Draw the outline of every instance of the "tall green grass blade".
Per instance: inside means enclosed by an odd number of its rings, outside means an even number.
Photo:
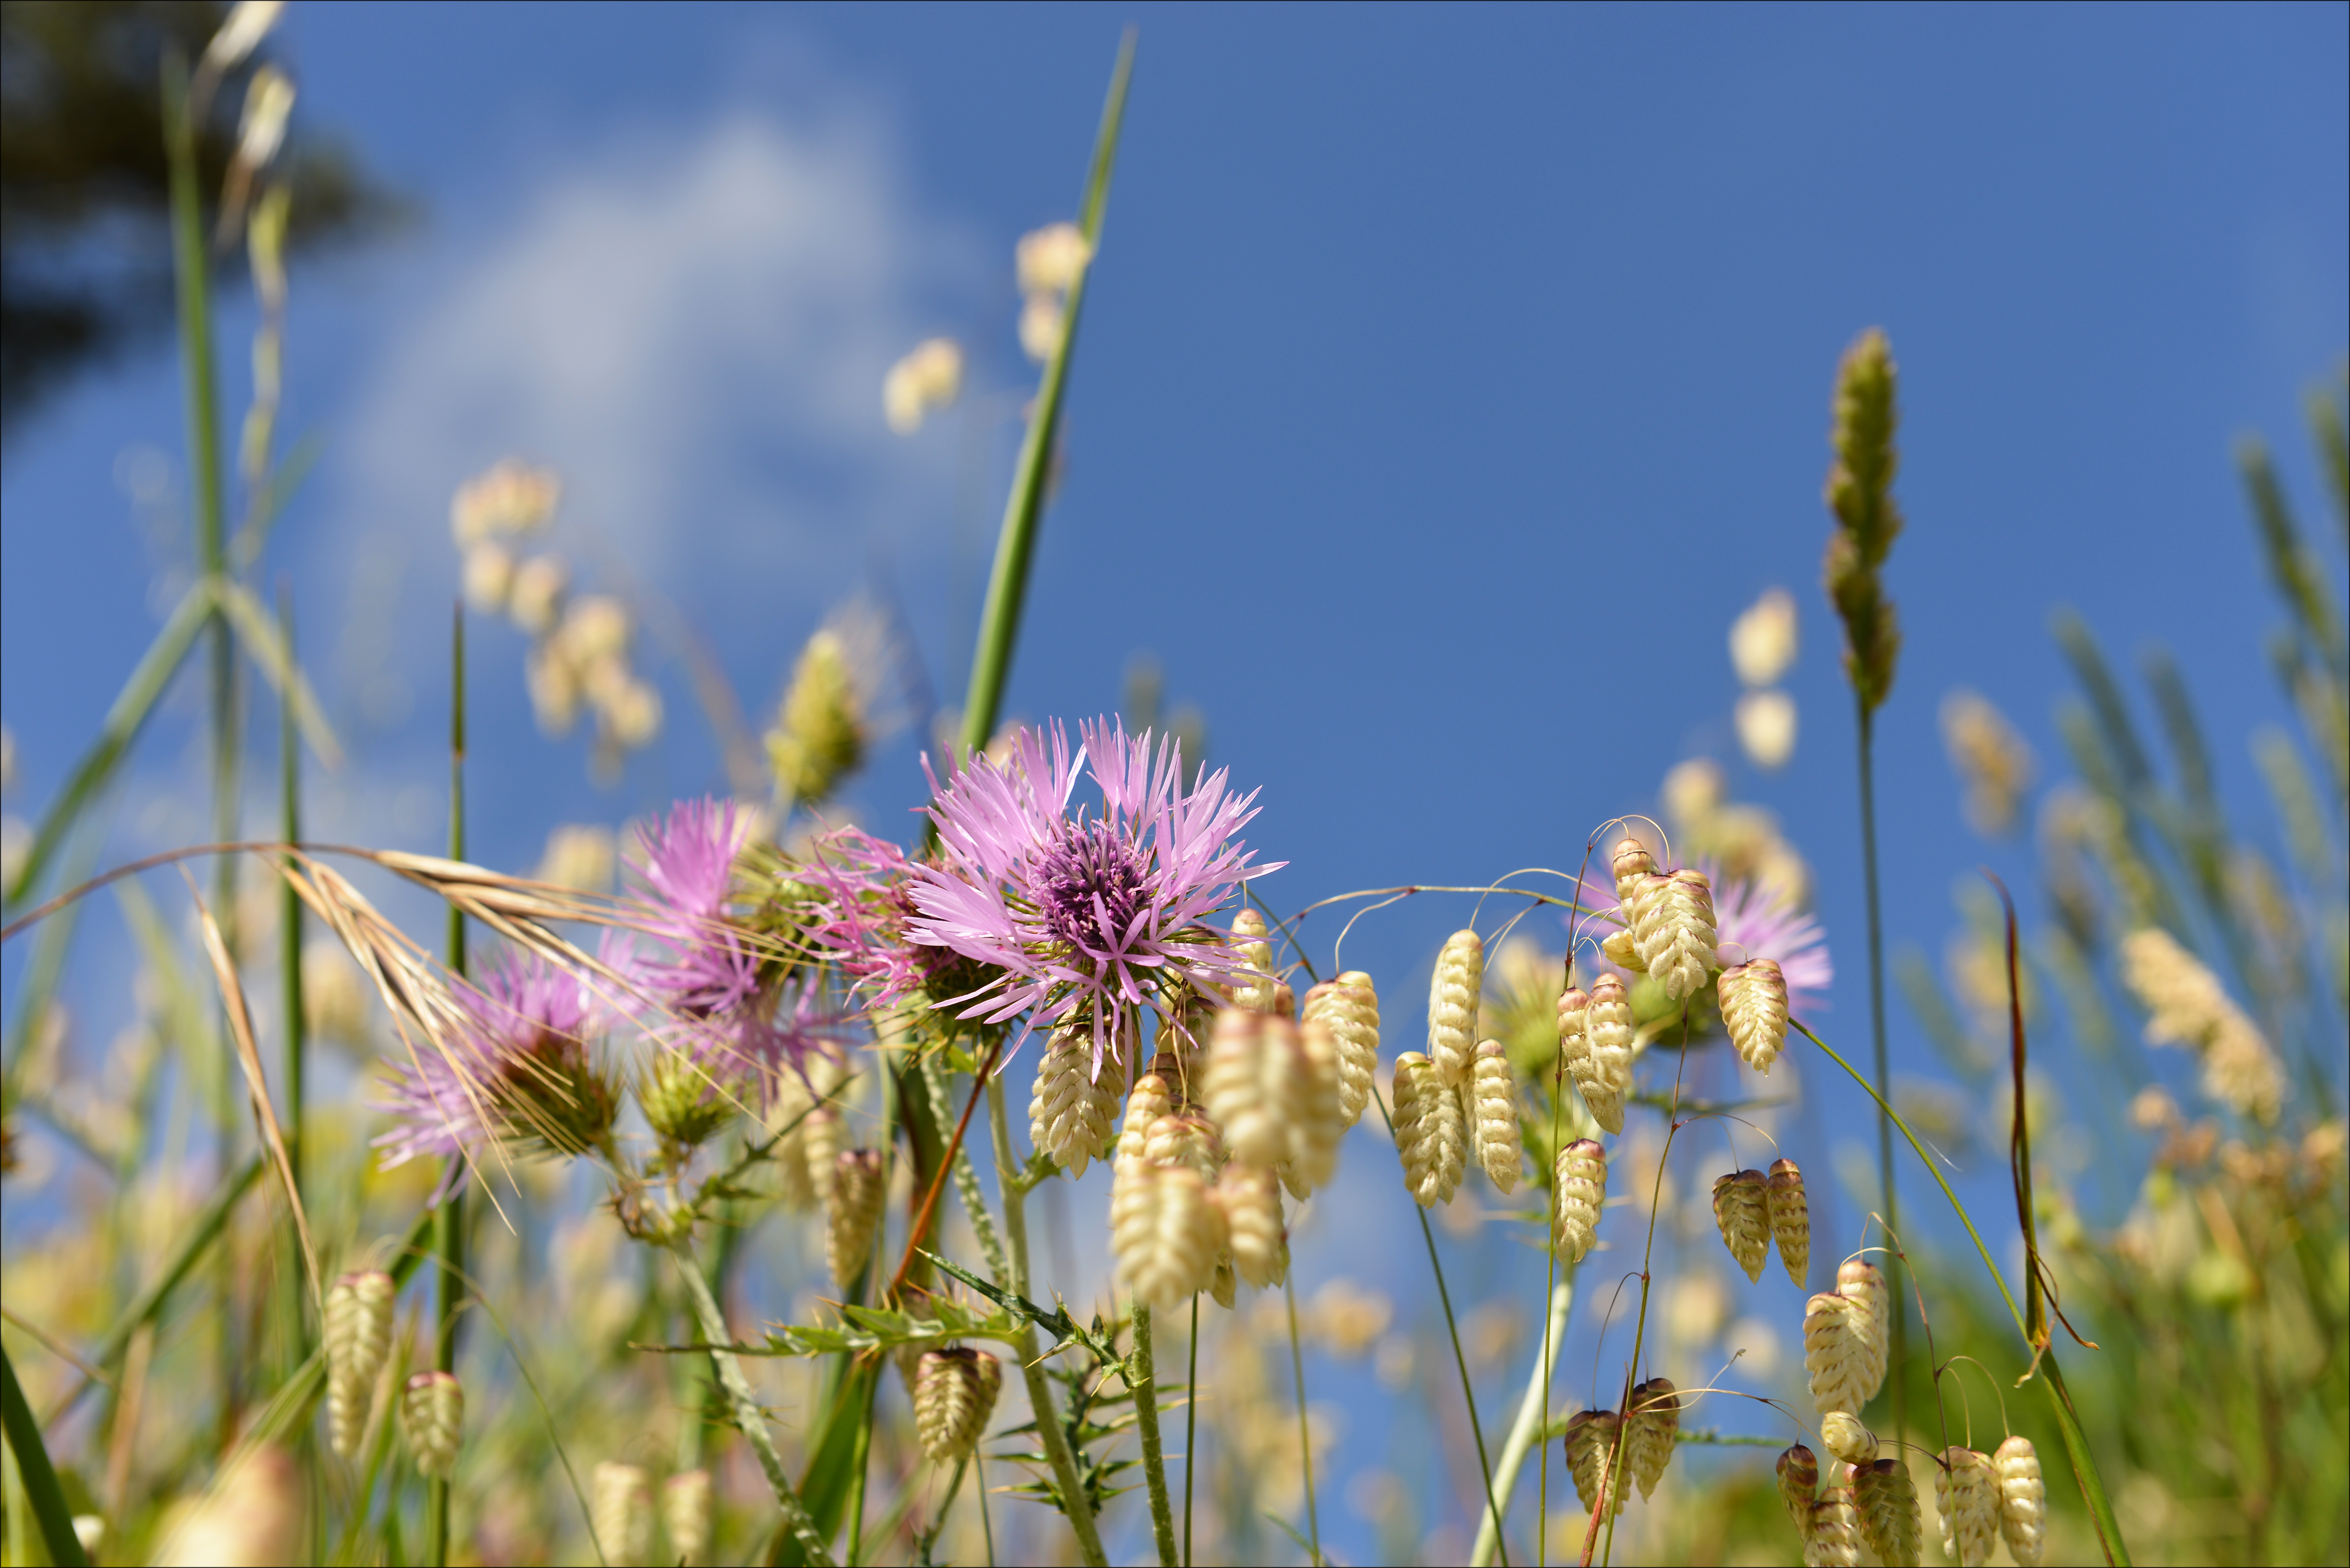
[[[12,1366],[4,1350],[0,1352],[0,1415],[5,1415],[5,1431],[30,1507],[38,1524],[51,1562],[60,1564],[85,1565],[89,1561],[73,1528],[72,1518],[37,1425],[34,1421]]]
[[[297,1203],[304,1190],[304,1140],[307,1096],[307,1022],[301,965],[305,909],[291,883],[280,878],[278,910],[286,1106],[284,1135]],[[301,838],[300,757],[291,683],[280,686],[281,840],[297,844]],[[307,1322],[293,1258],[286,1259],[281,1304],[290,1363],[296,1365],[307,1348]],[[295,642],[291,593],[281,593],[279,631],[289,657]]]
[[[453,1374],[458,1345],[460,1313],[464,1302],[464,1267],[467,1209],[461,1176],[442,1203],[435,1229],[435,1248],[440,1264],[436,1285],[437,1329],[434,1367]],[[451,757],[448,858],[462,863],[466,856],[463,771],[466,746],[464,609],[460,600],[453,612],[452,650]],[[450,1554],[450,1480],[437,1478],[427,1484],[430,1521],[428,1560],[432,1568],[446,1568]],[[453,902],[448,907],[445,963],[451,974],[462,979],[467,972],[464,916]]]
[[[293,658],[289,641],[252,591],[231,580],[223,580],[217,587],[219,603],[253,661],[287,706],[302,734],[320,761],[330,769],[340,767],[344,754],[307,677]]]
[[[986,745],[998,718],[1024,603],[1038,521],[1042,512],[1091,262],[1080,270],[1068,294],[1061,338],[1047,364],[1020,454],[993,566],[965,704],[963,739],[967,750],[975,753]],[[1122,39],[1097,139],[1080,219],[1080,229],[1097,255],[1134,57],[1136,36],[1130,29]]]

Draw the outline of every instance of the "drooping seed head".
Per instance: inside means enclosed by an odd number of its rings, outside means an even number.
[[[331,1445],[338,1455],[348,1459],[357,1455],[378,1377],[390,1355],[393,1312],[398,1288],[390,1275],[379,1270],[343,1274],[328,1291],[324,1305],[322,1335],[328,1373],[328,1406]]]
[[[1641,912],[1633,930],[1642,961],[1648,973],[1659,981],[1669,1000],[1679,1002],[1701,991],[1717,964],[1716,921],[1709,878],[1694,868],[1682,868],[1661,879],[1645,879],[1636,891]]]
[[[1224,1240],[1222,1217],[1197,1171],[1185,1165],[1165,1165],[1149,1159],[1116,1169],[1110,1208],[1111,1241],[1119,1281],[1148,1306],[1171,1309],[1211,1283]]]
[[[1585,1410],[1571,1419],[1564,1439],[1567,1462],[1579,1499],[1586,1512],[1596,1511],[1604,1518],[1610,1499],[1619,1510],[1627,1491],[1627,1469],[1615,1461],[1621,1419],[1615,1411]],[[1612,1471],[1612,1484],[1607,1484]]]
[[[1627,836],[1617,842],[1612,853],[1610,867],[1619,901],[1627,910],[1632,901],[1632,893],[1640,877],[1655,872],[1654,859],[1648,848],[1637,838]]]
[[[1473,1137],[1479,1162],[1502,1194],[1512,1193],[1519,1179],[1523,1155],[1514,1075],[1501,1043],[1489,1040],[1479,1044],[1472,1067],[1471,1096],[1474,1115]]]
[[[1838,1459],[1856,1467],[1872,1464],[1878,1456],[1878,1445],[1875,1435],[1852,1413],[1837,1410],[1824,1413],[1821,1423],[1821,1435],[1825,1445]]]
[[[1625,1460],[1645,1500],[1649,1499],[1669,1462],[1679,1437],[1680,1404],[1674,1384],[1659,1376],[1634,1388],[1625,1443]]]
[[[1779,1493],[1801,1540],[1808,1542],[1814,1524],[1814,1509],[1819,1487],[1819,1471],[1815,1455],[1808,1447],[1798,1443],[1781,1452],[1775,1466]]]
[[[2007,1438],[1993,1454],[1993,1465],[2000,1493],[2000,1531],[2013,1559],[2023,1568],[2038,1568],[2045,1553],[2046,1515],[2045,1487],[2035,1449],[2030,1439],[2019,1435]]]
[[[1174,1096],[1170,1079],[1155,1070],[1139,1076],[1128,1096],[1125,1116],[1115,1152],[1119,1162],[1145,1158],[1149,1129],[1158,1120],[1173,1113]]]
[[[1596,1242],[1596,1227],[1605,1203],[1607,1170],[1607,1151],[1595,1140],[1578,1138],[1559,1151],[1555,1165],[1554,1247],[1561,1257],[1578,1262]]]
[[[1482,940],[1473,929],[1464,929],[1448,938],[1436,961],[1430,992],[1427,1055],[1446,1085],[1456,1086],[1465,1080],[1470,1065],[1482,987],[1483,949]]]
[[[1278,1187],[1273,1171],[1237,1164],[1226,1167],[1211,1195],[1224,1219],[1226,1242],[1233,1266],[1240,1279],[1259,1289],[1277,1285],[1285,1277],[1288,1251]]]
[[[1835,1293],[1821,1293],[1808,1298],[1804,1319],[1804,1359],[1812,1398],[1822,1414],[1838,1410],[1857,1414],[1865,1407],[1868,1396],[1865,1381],[1867,1352],[1855,1322],[1863,1316],[1851,1301]]]
[[[1773,1162],[1765,1188],[1769,1221],[1783,1262],[1791,1279],[1800,1286],[1806,1284],[1810,1229],[1807,1198],[1800,1168],[1792,1159],[1781,1158]]]
[[[1124,1070],[1114,1051],[1104,1057],[1098,1076],[1095,1075],[1090,1030],[1081,1025],[1055,1030],[1037,1064],[1030,1110],[1032,1140],[1036,1150],[1048,1155],[1074,1178],[1081,1176],[1089,1161],[1105,1157],[1115,1145],[1115,1127],[1123,1084]]]
[[[809,1175],[806,1150],[807,1119],[816,1106],[809,1085],[799,1072],[787,1066],[775,1073],[764,1122],[774,1142],[769,1152],[776,1173],[778,1199],[788,1211],[804,1214],[817,1203],[816,1189]]]
[[[637,1563],[648,1561],[651,1548],[653,1520],[650,1478],[643,1468],[604,1460],[598,1464],[593,1474],[590,1513],[596,1538],[605,1560],[614,1563]]]
[[[1465,1123],[1457,1090],[1443,1082],[1434,1064],[1419,1053],[1404,1053],[1397,1058],[1393,1080],[1395,1136],[1408,1189],[1423,1208],[1451,1202],[1465,1168]]]
[[[1182,1166],[1194,1171],[1204,1184],[1212,1185],[1225,1160],[1214,1125],[1201,1115],[1164,1116],[1151,1124],[1144,1138],[1144,1158],[1159,1166]]]
[[[971,1347],[956,1346],[925,1352],[920,1358],[913,1394],[918,1437],[924,1454],[934,1465],[948,1466],[970,1457],[982,1435],[1000,1393],[1002,1372],[997,1357]]]
[[[1855,1490],[1860,1532],[1866,1543],[1889,1568],[1917,1568],[1921,1557],[1922,1513],[1918,1494],[1905,1464],[1898,1459],[1880,1458],[1866,1467],[1856,1467]]]
[[[1344,971],[1336,980],[1313,986],[1305,999],[1302,1014],[1305,1029],[1326,1028],[1336,1044],[1340,1110],[1346,1127],[1351,1127],[1367,1106],[1377,1066],[1379,1044],[1379,1022],[1377,997],[1370,977],[1363,971]]]
[[[661,1521],[672,1554],[688,1564],[702,1559],[708,1551],[712,1535],[712,1477],[707,1469],[695,1469],[671,1475],[664,1483],[660,1501]]]
[[[1217,1016],[1202,1078],[1202,1097],[1207,1110],[1221,1127],[1227,1154],[1240,1163],[1272,1168],[1290,1157],[1292,1128],[1305,1112],[1312,1071],[1294,1027],[1284,1021],[1233,1007]]]
[[[837,1106],[827,1102],[811,1110],[801,1127],[802,1142],[809,1184],[816,1201],[829,1209],[840,1156],[848,1146],[846,1121]]]
[[[1591,996],[1571,984],[1561,994],[1557,1014],[1562,1066],[1574,1080],[1591,1115],[1606,1131],[1620,1134],[1622,1127],[1622,1097],[1608,1089],[1594,1054],[1591,1034]]]
[[[401,1395],[401,1417],[412,1460],[418,1471],[429,1479],[446,1480],[452,1472],[462,1438],[464,1400],[462,1386],[452,1373],[429,1369],[408,1377]]]
[[[1883,1274],[1875,1265],[1860,1258],[1846,1261],[1839,1267],[1837,1293],[1855,1304],[1854,1328],[1865,1351],[1863,1399],[1875,1398],[1888,1375],[1892,1301]]]
[[[871,1257],[879,1235],[886,1195],[882,1156],[878,1150],[844,1150],[837,1158],[827,1211],[825,1256],[835,1282],[846,1290],[861,1275]]]
[[[1234,1006],[1260,1013],[1274,1012],[1274,989],[1278,982],[1272,971],[1272,952],[1266,923],[1261,913],[1253,907],[1244,907],[1233,916],[1231,931],[1232,946],[1241,962],[1252,972],[1234,981],[1232,997]]]
[[[1990,1458],[1970,1449],[1953,1447],[1942,1451],[1935,1476],[1943,1551],[1963,1568],[1988,1563],[2000,1535],[2001,1488]]]
[[[1764,957],[1722,970],[1718,980],[1718,998],[1724,1024],[1734,1046],[1750,1067],[1767,1075],[1781,1051],[1788,1027],[1788,1000],[1783,972],[1777,962]]]
[[[1854,1490],[1847,1486],[1829,1487],[1811,1510],[1811,1531],[1806,1542],[1804,1560],[1808,1568],[1860,1568],[1862,1542],[1857,1504]]]
[[[1767,1181],[1762,1171],[1748,1169],[1720,1177],[1713,1185],[1712,1199],[1717,1225],[1727,1248],[1752,1282],[1759,1282],[1771,1251],[1771,1231],[1767,1206]]]
[[[1267,1024],[1267,1037],[1281,1036],[1304,1069],[1297,1109],[1287,1127],[1288,1154],[1281,1168],[1282,1179],[1300,1200],[1315,1189],[1327,1186],[1334,1176],[1341,1140],[1347,1127],[1341,1106],[1341,1071],[1336,1040],[1326,1028],[1313,1023],[1303,1029],[1278,1012]]]

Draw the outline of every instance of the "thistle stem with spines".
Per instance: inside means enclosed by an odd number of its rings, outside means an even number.
[[[1134,1345],[1130,1359],[1133,1375],[1128,1380],[1136,1408],[1155,1543],[1162,1568],[1178,1568],[1178,1558],[1165,1473],[1163,1450],[1156,1397],[1152,1315],[1149,1306],[1138,1300],[1132,1310]]]

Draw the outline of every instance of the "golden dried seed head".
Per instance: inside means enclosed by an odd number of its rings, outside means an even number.
[[[1718,1227],[1727,1248],[1752,1282],[1759,1282],[1772,1249],[1765,1177],[1758,1170],[1747,1169],[1719,1178],[1713,1185],[1712,1200]]]
[[[1032,1143],[1075,1177],[1081,1177],[1089,1161],[1107,1156],[1115,1144],[1114,1131],[1123,1085],[1124,1071],[1115,1048],[1107,1052],[1097,1075],[1090,1028],[1079,1025],[1055,1030],[1036,1068],[1030,1109]]]
[[[2012,1556],[2022,1568],[2038,1568],[2045,1553],[2046,1515],[2045,1488],[2033,1444],[2022,1436],[2010,1436],[1999,1447],[1992,1459],[2000,1496],[2000,1529]]]
[[[1350,1128],[1367,1106],[1378,1063],[1379,1023],[1377,998],[1370,977],[1362,971],[1344,971],[1336,980],[1314,986],[1306,994],[1302,1013],[1307,1028],[1326,1027],[1336,1044],[1340,1110],[1344,1124]]]
[[[816,1105],[809,1085],[797,1071],[787,1066],[775,1074],[764,1123],[769,1133],[776,1140],[770,1151],[777,1176],[777,1195],[784,1207],[791,1212],[806,1212],[816,1207],[819,1197],[809,1173],[806,1153],[807,1120]]]
[[[1111,1241],[1119,1281],[1148,1306],[1171,1308],[1211,1283],[1224,1241],[1222,1213],[1211,1201],[1199,1173],[1186,1165],[1165,1165],[1149,1160],[1118,1167],[1114,1177],[1110,1210]]]
[[[1606,1151],[1596,1141],[1578,1138],[1559,1151],[1555,1165],[1554,1245],[1559,1255],[1578,1262],[1596,1242],[1596,1227],[1605,1203],[1607,1169]]]
[[[1856,1467],[1855,1490],[1860,1532],[1866,1543],[1889,1568],[1914,1568],[1919,1563],[1922,1536],[1922,1513],[1918,1495],[1905,1463],[1893,1458],[1880,1458],[1866,1467]]]
[[[1571,985],[1561,995],[1557,1014],[1562,1067],[1569,1074],[1596,1121],[1609,1133],[1622,1132],[1622,1096],[1607,1088],[1602,1068],[1593,1054],[1591,995]],[[1628,1044],[1624,1056],[1628,1069]]]
[[[1276,978],[1272,972],[1272,952],[1267,926],[1261,913],[1252,907],[1244,907],[1234,916],[1232,926],[1232,943],[1240,961],[1252,972],[1232,981],[1232,999],[1234,1006],[1261,1014],[1274,1012]]]
[[[1804,1359],[1812,1397],[1822,1414],[1840,1410],[1857,1415],[1865,1407],[1868,1396],[1865,1383],[1867,1352],[1855,1324],[1861,1314],[1853,1303],[1836,1293],[1821,1293],[1808,1298],[1804,1319]]]
[[[873,1150],[844,1150],[837,1158],[828,1207],[826,1242],[827,1262],[836,1282],[847,1289],[863,1272],[870,1259],[879,1231],[886,1195],[882,1155]]]
[[[923,1453],[934,1465],[947,1466],[970,1457],[983,1431],[1000,1393],[1002,1372],[997,1357],[972,1347],[957,1346],[925,1352],[920,1358],[913,1397],[918,1435]]]
[[[840,1155],[848,1147],[846,1123],[837,1106],[826,1102],[811,1111],[802,1125],[802,1144],[809,1182],[816,1201],[829,1208]]]
[[[1610,866],[1620,904],[1629,907],[1632,892],[1640,878],[1654,872],[1655,866],[1652,855],[1638,839],[1627,836],[1617,842],[1612,853]]]
[[[1277,1285],[1285,1277],[1288,1253],[1278,1186],[1273,1171],[1237,1164],[1226,1167],[1211,1195],[1224,1219],[1226,1244],[1238,1278],[1259,1289]]]
[[[1638,913],[1633,930],[1642,965],[1661,985],[1668,999],[1678,1002],[1700,991],[1718,964],[1715,918],[1709,880],[1702,872],[1686,868],[1661,878],[1644,878],[1636,890]]]
[[[1769,1222],[1783,1262],[1791,1279],[1800,1287],[1806,1283],[1810,1230],[1807,1198],[1800,1168],[1792,1159],[1780,1158],[1772,1165],[1765,1188]]]
[[[598,1464],[593,1474],[591,1518],[598,1543],[606,1561],[614,1563],[637,1563],[648,1561],[651,1551],[653,1519],[649,1475],[642,1468],[606,1460]]]
[[[400,1411],[412,1460],[418,1471],[428,1478],[446,1480],[452,1472],[461,1440],[464,1401],[462,1386],[452,1373],[432,1370],[417,1373],[407,1379],[402,1391]]]
[[[1823,1414],[1821,1424],[1821,1434],[1824,1444],[1838,1459],[1856,1467],[1873,1463],[1879,1454],[1876,1436],[1853,1414],[1839,1409]]]
[[[1862,1399],[1874,1398],[1882,1386],[1888,1373],[1891,1298],[1883,1273],[1873,1264],[1860,1258],[1846,1262],[1839,1267],[1837,1293],[1855,1304],[1853,1325],[1864,1351]]]
[[[1445,1084],[1456,1086],[1465,1079],[1470,1065],[1482,987],[1483,950],[1482,940],[1473,929],[1463,929],[1445,940],[1432,974],[1428,1013],[1428,1056]]]
[[[1612,1410],[1585,1410],[1571,1419],[1564,1439],[1567,1463],[1581,1503],[1587,1512],[1596,1510],[1604,1517],[1607,1503],[1603,1494],[1611,1494],[1614,1505],[1619,1510],[1627,1491],[1627,1467],[1615,1467],[1612,1486],[1604,1482],[1615,1462],[1621,1418]]]
[[[1857,1568],[1861,1561],[1861,1539],[1857,1505],[1853,1489],[1846,1486],[1830,1487],[1812,1508],[1810,1533],[1806,1541],[1804,1560],[1808,1568]]]
[[[1645,1500],[1650,1498],[1669,1462],[1678,1439],[1680,1405],[1674,1384],[1659,1376],[1635,1388],[1625,1441],[1625,1460]]]
[[[1814,1504],[1818,1491],[1819,1473],[1815,1454],[1807,1447],[1798,1443],[1781,1452],[1775,1466],[1779,1493],[1802,1540],[1808,1541],[1813,1528]]]
[[[1205,1184],[1212,1185],[1225,1160],[1215,1126],[1202,1116],[1186,1115],[1162,1116],[1151,1125],[1146,1135],[1144,1155],[1152,1163],[1162,1166],[1183,1166],[1194,1171]]]
[[[1306,1110],[1312,1085],[1311,1067],[1294,1027],[1289,1022],[1233,1008],[1225,1010],[1216,1020],[1202,1079],[1201,1094],[1207,1110],[1220,1127],[1227,1154],[1240,1163],[1272,1168],[1291,1156],[1293,1130]]]
[[[708,1552],[712,1535],[712,1477],[707,1469],[696,1469],[671,1475],[664,1483],[660,1501],[661,1521],[673,1557],[689,1563],[700,1559]]]
[[[1767,1075],[1782,1049],[1788,1027],[1788,1002],[1782,967],[1770,959],[1758,959],[1722,970],[1718,981],[1718,998],[1724,1025],[1735,1047],[1749,1066]]]
[[[1479,1162],[1502,1194],[1511,1194],[1520,1178],[1523,1152],[1515,1079],[1503,1046],[1491,1039],[1479,1044],[1473,1065],[1471,1090],[1473,1111],[1473,1137]]]
[[[1228,1310],[1235,1308],[1237,1293],[1237,1276],[1232,1265],[1228,1247],[1219,1251],[1208,1291],[1216,1303]]]
[[[393,1313],[398,1289],[390,1275],[379,1270],[343,1274],[329,1289],[324,1305],[322,1339],[328,1365],[330,1443],[337,1455],[348,1459],[357,1456],[376,1382],[390,1355]]]
[[[1339,1063],[1336,1038],[1319,1023],[1302,1029],[1284,1016],[1277,1015],[1267,1023],[1267,1038],[1281,1037],[1304,1070],[1297,1109],[1287,1126],[1288,1153],[1280,1169],[1284,1181],[1301,1200],[1314,1189],[1328,1185],[1335,1173],[1340,1143],[1347,1126],[1341,1107]]]
[[[1174,1095],[1170,1079],[1154,1069],[1139,1076],[1128,1096],[1125,1117],[1117,1146],[1117,1158],[1119,1161],[1146,1158],[1149,1133],[1157,1121],[1170,1115],[1174,1109]]]
[[[1465,1168],[1465,1127],[1458,1092],[1443,1082],[1434,1064],[1419,1053],[1404,1053],[1397,1058],[1393,1081],[1395,1135],[1408,1188],[1422,1208],[1451,1202]]]
[[[1611,963],[1629,973],[1646,973],[1646,965],[1640,956],[1638,940],[1630,929],[1611,931],[1601,942],[1602,955]]]
[[[1964,1568],[1988,1563],[1999,1536],[2001,1489],[1989,1457],[1961,1446],[1944,1449],[1936,1471],[1936,1488],[1944,1552]]]

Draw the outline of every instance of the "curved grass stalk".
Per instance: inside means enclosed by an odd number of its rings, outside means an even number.
[[[1503,1445],[1494,1475],[1495,1502],[1505,1507],[1513,1492],[1516,1477],[1527,1455],[1543,1440],[1547,1428],[1546,1408],[1552,1370],[1572,1305],[1574,1287],[1572,1277],[1554,1287],[1549,1299],[1544,1335],[1534,1361],[1515,1421]],[[1486,1568],[1501,1544],[1501,1531],[1494,1514],[1489,1511],[1479,1530],[1470,1559],[1472,1568]]]
[[[1318,1568],[1325,1561],[1320,1545],[1305,1380],[1295,1298],[1294,1271],[1284,1271],[1284,1285],[1293,1362],[1304,1489],[1309,1534],[1309,1550],[1312,1561]]]
[[[2128,1564],[2131,1559],[2052,1348],[2039,1351],[2038,1369],[2050,1392],[2051,1405],[2078,1486],[2109,1563]],[[1940,1187],[1968,1232],[2022,1334],[2031,1338],[2026,1318],[1987,1246],[1935,1161],[1900,1116],[1854,1066],[1802,1023],[1791,1020],[1791,1026],[1810,1040],[1876,1098],[1884,1114],[1901,1133]]]

